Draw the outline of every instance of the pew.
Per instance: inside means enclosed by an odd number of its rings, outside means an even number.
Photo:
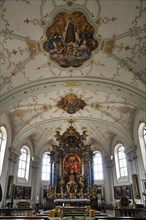
[[[146,217],[116,217],[102,216],[97,217],[99,216],[97,216],[96,215],[95,220],[146,220]]]
[[[45,216],[0,216],[0,220],[50,220],[49,217]],[[141,218],[137,217],[117,217],[101,216],[96,216],[96,217],[92,219],[97,220],[146,220],[146,217],[139,217]]]
[[[32,216],[33,209],[31,208],[1,208],[0,211],[0,216]]]
[[[48,217],[46,216],[0,216],[0,220],[48,220]]]

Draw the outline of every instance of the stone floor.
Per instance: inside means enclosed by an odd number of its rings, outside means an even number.
[[[114,217],[115,217],[115,213],[114,210],[107,210],[106,212],[107,216]]]

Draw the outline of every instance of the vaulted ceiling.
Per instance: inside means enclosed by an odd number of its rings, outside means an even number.
[[[145,22],[146,8],[146,1],[138,0],[129,1],[123,0],[43,0],[3,0],[0,2],[1,12],[1,19],[0,40],[1,50],[0,54],[1,64],[1,70],[0,74],[1,80],[1,114],[6,113],[10,119],[13,130],[13,146],[16,147],[21,145],[28,137],[32,142],[35,154],[37,154],[43,149],[51,149],[52,144],[57,143],[54,136],[56,131],[60,131],[61,135],[72,124],[80,134],[86,129],[88,137],[87,142],[92,144],[92,149],[102,149],[105,155],[110,155],[112,140],[117,137],[131,147],[133,143],[133,123],[136,112],[140,109],[145,110],[145,101],[146,95],[145,91],[146,76],[145,78],[146,66],[146,26]],[[72,20],[72,25],[70,28],[70,35],[72,38],[74,32],[78,35],[78,39],[71,43],[63,42],[63,33],[67,34],[67,27]],[[86,106],[80,107],[83,101]],[[87,45],[87,38],[91,40]],[[85,33],[90,31],[90,36]],[[52,37],[57,38],[56,42]],[[44,46],[46,41],[47,49]],[[72,95],[75,99],[70,99]],[[69,111],[65,110],[69,107]]]

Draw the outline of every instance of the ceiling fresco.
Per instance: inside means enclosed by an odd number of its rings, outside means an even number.
[[[67,96],[61,98],[61,99],[57,104],[58,107],[66,111],[67,113],[72,114],[73,114],[81,109],[83,109],[86,105],[86,104],[83,100],[79,99],[76,95],[72,94],[70,94],[66,95]]]
[[[0,0],[0,7],[1,11],[0,44],[1,49],[0,56],[0,117],[3,118],[3,114],[7,114],[10,120],[13,130],[13,136],[12,145],[15,149],[22,144],[26,139],[30,139],[34,148],[34,156],[45,150],[52,148],[52,144],[57,144],[54,136],[57,130],[62,134],[71,126],[71,121],[74,128],[81,134],[85,129],[88,134],[87,141],[87,145],[91,143],[91,149],[101,149],[105,156],[110,155],[113,140],[116,138],[124,143],[128,147],[133,147],[133,131],[132,129],[136,113],[140,110],[146,111],[146,60],[146,26],[145,22],[146,6],[146,1],[142,0],[133,0],[129,1],[117,0],[44,0]]]
[[[88,60],[91,56],[91,52],[97,48],[98,46],[98,41],[94,38],[94,34],[95,30],[94,30],[93,26],[88,23],[86,18],[84,14],[78,11],[76,11],[71,14],[66,14],[68,13],[62,12],[60,13],[55,16],[53,24],[52,24],[48,27],[46,31],[47,41],[44,42],[43,46],[44,50],[50,52],[50,59],[56,62],[61,66],[64,67],[74,66],[72,67],[78,67],[82,65],[84,61]]]

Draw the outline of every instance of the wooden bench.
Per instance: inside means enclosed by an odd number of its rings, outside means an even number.
[[[33,209],[31,208],[4,208],[0,209],[0,216],[32,216]]]
[[[0,216],[0,220],[48,220],[48,217],[46,216]]]
[[[95,220],[146,220],[146,217],[116,217],[102,216],[97,216],[96,215]]]

